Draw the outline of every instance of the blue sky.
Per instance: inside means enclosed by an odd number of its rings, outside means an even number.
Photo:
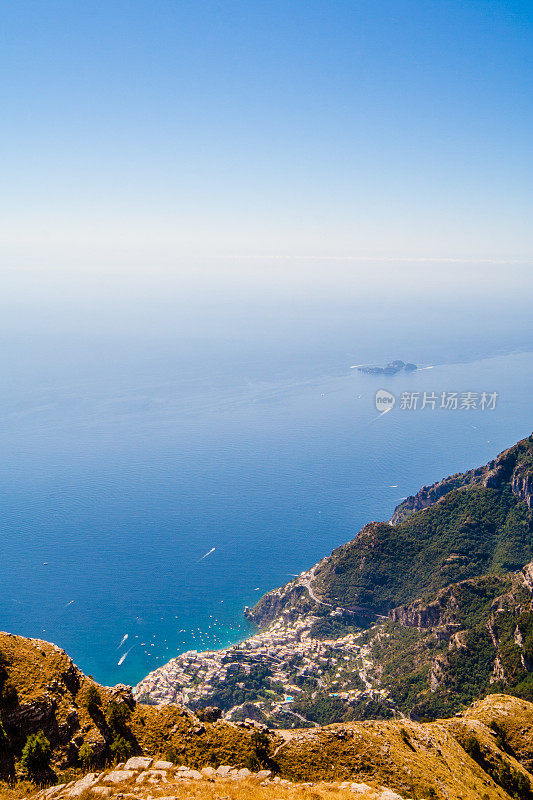
[[[96,264],[133,257],[162,263],[191,257],[250,258],[280,256],[298,259],[313,255],[328,259],[435,258],[528,261],[533,257],[532,149],[533,5],[529,2],[406,0],[181,2],[19,0],[1,3],[0,54],[2,185],[0,236],[8,264],[90,258]]]

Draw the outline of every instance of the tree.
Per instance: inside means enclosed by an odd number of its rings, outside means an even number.
[[[9,741],[1,720],[0,718],[0,753],[5,752],[9,747]]]
[[[51,754],[51,746],[49,741],[41,730],[34,734],[30,734],[22,751],[21,764],[21,768],[28,773],[33,773],[46,770],[50,764]]]
[[[111,752],[113,756],[116,761],[124,761],[128,759],[132,753],[132,747],[131,743],[127,741],[124,737],[118,735],[113,742],[110,747]]]
[[[90,684],[84,694],[84,699],[88,710],[94,709],[102,704],[101,696],[95,684]]]
[[[94,757],[94,753],[92,747],[87,742],[83,742],[79,750],[78,755],[79,760],[81,764],[84,768],[88,769],[92,762]]]
[[[118,703],[115,701],[111,701],[107,708],[106,719],[111,728],[115,730],[120,730],[125,724],[130,714],[129,708],[123,703]]]

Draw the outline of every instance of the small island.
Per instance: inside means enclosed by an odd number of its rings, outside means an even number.
[[[358,371],[368,374],[391,375],[403,371],[411,372],[417,370],[417,365],[412,363],[406,363],[401,360],[395,360],[388,363],[385,367],[373,366],[361,366],[357,367]]]

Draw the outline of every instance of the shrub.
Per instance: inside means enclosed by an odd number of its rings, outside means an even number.
[[[518,800],[528,800],[531,796],[531,785],[529,780],[526,776],[507,764],[502,762],[497,770],[492,776],[496,783],[500,785],[507,793]]]
[[[50,764],[51,754],[51,746],[49,741],[41,730],[35,734],[29,735],[22,752],[21,763],[21,768],[27,773],[33,773],[46,770]]]
[[[81,764],[84,768],[88,768],[91,764],[94,757],[94,753],[91,746],[85,741],[81,746],[79,750],[78,757]]]
[[[120,730],[126,723],[131,712],[129,708],[123,703],[119,704],[113,700],[107,707],[106,719],[111,728],[115,730]]]
[[[207,707],[198,709],[196,712],[198,719],[202,722],[207,722],[211,723],[216,721],[222,717],[222,712],[220,708],[216,706],[207,706]]]
[[[117,736],[111,745],[110,750],[115,761],[119,762],[127,760],[131,755],[133,749],[131,743],[127,741],[123,736]]]
[[[8,664],[8,660],[6,656],[2,650],[0,650],[0,686],[2,685],[7,677],[7,672],[6,668]]]
[[[264,732],[254,731],[252,735],[252,743],[254,750],[254,754],[248,758],[250,764],[247,765],[252,771],[271,766],[271,763],[269,755],[270,742],[269,738]]]
[[[479,742],[477,738],[473,735],[469,735],[466,739],[463,746],[465,750],[470,756],[470,757],[480,765],[483,761],[483,756]]]
[[[182,760],[180,757],[180,753],[176,747],[172,744],[169,744],[166,749],[164,754],[165,760],[169,761],[173,763],[178,763]]]
[[[16,688],[12,682],[8,679],[0,684],[0,702],[6,707],[12,708],[18,704],[18,694]]]
[[[100,693],[97,688],[94,684],[90,684],[84,694],[84,701],[86,706],[89,710],[93,709],[102,705],[102,699]]]
[[[497,722],[496,720],[490,720],[489,727],[495,735],[495,740],[498,747],[502,750],[506,749],[506,733]]]
[[[8,749],[9,745],[9,741],[1,720],[0,718],[0,753],[4,752]]]
[[[406,745],[412,750],[415,751],[415,749],[411,741],[411,740],[410,736],[408,732],[404,727],[400,727],[400,730],[399,730],[401,738]]]

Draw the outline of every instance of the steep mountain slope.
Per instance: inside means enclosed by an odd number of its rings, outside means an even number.
[[[355,538],[282,588],[269,592],[247,615],[260,626],[260,631],[245,642],[222,651],[183,654],[147,676],[134,691],[139,700],[154,703],[178,701],[196,708],[216,704],[233,720],[251,716],[274,727],[290,727],[409,714],[415,719],[452,714],[488,691],[506,690],[533,700],[533,601],[532,586],[533,530],[531,504],[533,437],[527,438],[500,455],[488,465],[445,480],[409,499],[394,513],[398,524],[370,522]]]
[[[347,725],[287,733],[276,749],[277,767],[291,780],[272,776],[269,771],[250,775],[247,770],[232,770],[230,764],[215,770],[205,768],[200,772],[181,767],[177,769],[169,762],[154,762],[149,758],[134,758],[110,772],[91,773],[80,779],[45,790],[37,795],[37,800],[68,800],[81,794],[143,800],[165,797],[214,800],[222,796],[239,800],[276,800],[280,797],[318,800],[358,796],[365,800],[401,800],[409,798],[440,798],[448,800],[506,800],[511,797],[531,800],[531,776],[523,762],[524,732],[531,733],[531,705],[498,695],[478,708],[472,707],[464,717],[423,725],[411,722]],[[520,721],[520,728],[512,723],[513,717]]]
[[[285,586],[268,594],[247,614],[261,626],[258,633],[239,645],[211,653],[185,653],[150,675],[132,692],[129,687],[104,688],[83,674],[62,650],[45,642],[0,633],[0,773],[10,777],[22,769],[22,750],[32,734],[43,734],[51,745],[51,766],[41,777],[53,780],[53,770],[98,766],[142,753],[194,768],[227,764],[254,769],[265,767],[290,780],[320,782],[339,794],[341,781],[365,781],[367,797],[392,797],[391,789],[403,798],[533,798],[533,669],[533,533],[532,514],[533,436],[507,450],[486,466],[445,480],[407,499],[396,511],[392,523],[369,523],[354,539]],[[165,783],[177,781],[173,796],[180,796],[183,777],[166,767],[167,777],[150,775],[150,796],[169,790]],[[94,779],[94,796],[113,796],[104,772]],[[56,800],[78,796],[73,783],[50,794]],[[385,721],[352,722],[382,717]]]
[[[386,690],[396,709],[415,718],[440,716],[454,713],[487,692],[502,690],[533,700],[533,563],[517,573],[493,574],[452,585],[438,592],[430,602],[417,601],[394,609],[390,615],[390,622],[383,624],[370,640],[370,651],[379,684]]]
[[[533,435],[502,453],[487,466],[448,478],[408,499],[397,508],[393,517],[394,523],[372,522],[366,525],[353,540],[335,550],[312,570],[279,590],[266,594],[247,615],[263,628],[281,614],[308,613],[322,605],[340,607],[360,616],[386,615],[396,606],[430,594],[452,583],[491,572],[519,569],[533,559]]]
[[[396,509],[391,521],[394,525],[401,522],[414,512],[434,504],[446,494],[455,489],[475,485],[497,487],[505,482],[510,485],[514,494],[532,509],[533,491],[532,471],[533,467],[533,456],[532,437],[528,437],[504,451],[495,459],[485,466],[470,470],[465,473],[458,473],[432,485],[423,487],[416,495],[406,498]]]
[[[181,701],[195,708],[216,704],[232,719],[251,717],[275,727],[297,727],[358,719],[408,715],[415,719],[451,715],[488,692],[506,691],[533,701],[533,561],[519,572],[494,573],[453,584],[427,597],[393,608],[388,616],[364,629],[354,626],[353,616],[327,610],[325,616],[310,615],[291,622],[278,620],[245,642],[223,651],[184,654],[150,675],[135,688],[136,697],[147,702]]]

